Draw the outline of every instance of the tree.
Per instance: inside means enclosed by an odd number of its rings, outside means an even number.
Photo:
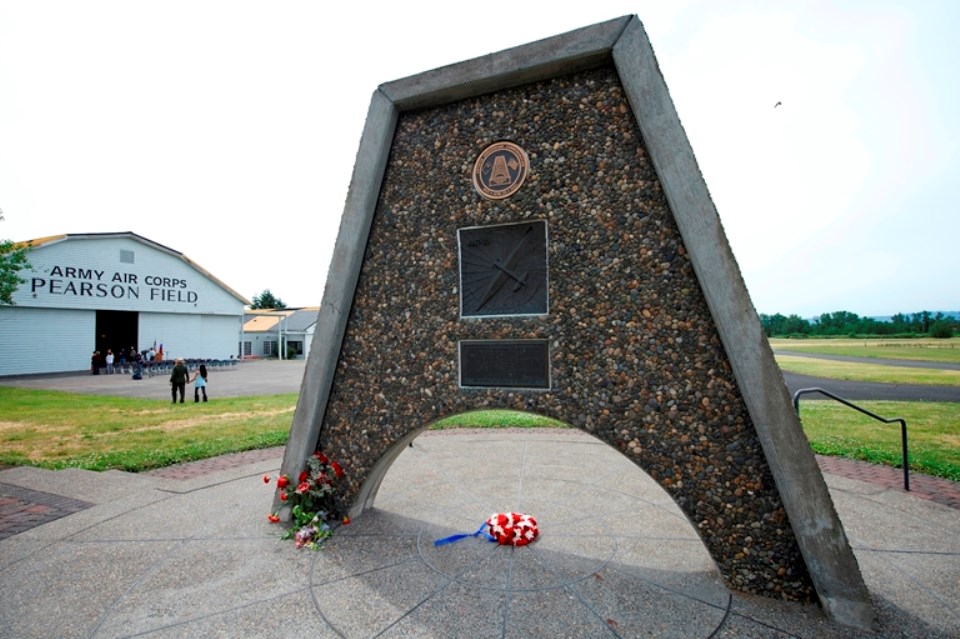
[[[930,329],[930,333],[931,337],[940,339],[953,337],[953,328],[951,322],[946,319],[940,319],[933,322]]]
[[[280,299],[274,296],[269,289],[265,289],[262,293],[253,297],[251,307],[253,309],[282,309],[286,308],[286,304]]]
[[[781,336],[807,334],[812,330],[809,322],[795,314],[787,316],[778,313],[773,315],[768,315],[760,314],[761,324],[765,331],[768,337],[773,336]]]
[[[26,257],[27,248],[21,244],[16,244],[8,240],[1,240],[0,245],[0,305],[11,305],[15,304],[12,297],[17,288],[26,281],[18,275],[20,271],[30,267]]]

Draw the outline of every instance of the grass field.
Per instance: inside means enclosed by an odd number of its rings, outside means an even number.
[[[0,387],[0,465],[34,465],[49,468],[77,467],[94,470],[118,469],[138,471],[245,450],[280,445],[286,442],[297,398],[297,394],[219,399],[214,403],[172,405],[166,400],[103,397],[52,391],[29,390]]]
[[[819,359],[806,357],[777,354],[775,359],[782,370],[800,374],[833,379],[852,380],[872,382],[929,385],[957,387],[960,398],[960,370],[943,370],[924,368],[914,368],[868,363],[849,362]]]
[[[940,370],[932,368],[916,368],[868,362],[848,362],[789,355],[789,352],[843,356],[871,359],[882,359],[929,362],[960,365],[960,338],[945,339],[856,340],[850,339],[770,339],[771,347],[777,352],[776,359],[781,369],[795,373],[825,378],[873,382],[949,386],[956,386],[960,398],[960,370]]]
[[[465,413],[448,417],[433,424],[432,429],[438,430],[456,428],[571,428],[563,422],[533,414],[513,411],[489,410],[482,410]]]
[[[285,444],[297,396],[293,394],[217,400],[216,404],[172,406],[164,400],[110,398],[49,391],[0,388],[0,465],[32,465],[49,468],[77,467],[93,470],[120,469],[134,472],[244,450]],[[815,400],[801,402],[801,421],[815,452],[899,466],[901,460],[898,425],[882,425],[837,403]],[[910,465],[914,471],[960,480],[960,403],[860,402],[863,407],[885,417],[902,417],[908,421],[911,448]],[[535,415],[510,411],[475,411],[451,417],[434,424],[432,428],[565,428],[564,423]]]
[[[120,469],[134,472],[244,450],[281,445],[286,442],[298,394],[219,399],[214,403],[171,406],[166,400],[118,398],[0,387],[0,465],[34,465],[49,468],[77,467],[94,470]],[[801,420],[814,452],[898,466],[901,458],[899,426],[879,423],[838,403],[821,400],[801,401]],[[908,423],[912,470],[960,481],[960,402],[857,402],[861,406],[886,418],[903,417]],[[946,340],[772,340],[775,350],[950,362],[960,361],[960,339]],[[777,359],[783,369],[816,376],[891,383],[942,384],[960,387],[960,372],[821,360],[781,355]],[[439,421],[432,428],[559,428],[567,425],[544,417],[511,411],[475,411]]]
[[[960,336],[949,339],[875,339],[867,340],[845,339],[771,339],[770,343],[774,350],[870,358],[922,361],[960,364]]]
[[[803,428],[814,452],[825,455],[838,456],[901,467],[901,433],[899,423],[885,424],[835,402],[824,400],[800,401],[800,415]],[[960,403],[921,402],[858,401],[856,405],[887,419],[903,418],[907,424],[909,447],[909,466],[914,471],[960,481]]]

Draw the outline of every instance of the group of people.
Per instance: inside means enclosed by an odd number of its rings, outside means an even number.
[[[99,375],[102,369],[105,374],[122,373],[127,367],[128,362],[135,368],[142,368],[145,361],[153,361],[157,356],[157,352],[152,348],[141,353],[131,346],[128,353],[121,349],[116,355],[112,349],[107,349],[105,355],[98,350],[94,351],[91,357],[91,374]]]
[[[172,403],[177,403],[177,397],[179,392],[179,402],[184,404],[185,388],[187,383],[194,383],[194,388],[195,402],[199,402],[202,392],[203,402],[207,402],[208,400],[206,389],[208,373],[205,364],[200,364],[198,368],[190,379],[190,373],[182,358],[177,358],[170,378],[172,398]]]
[[[94,351],[91,360],[91,373],[98,376],[102,368],[107,375],[122,371],[129,360],[133,365],[133,379],[140,380],[144,363],[152,361],[158,355],[151,349],[143,354],[139,352],[132,346],[128,355],[120,350],[119,367],[116,366],[117,359],[112,350],[108,349],[105,355],[101,355],[100,350]],[[172,398],[173,403],[177,403],[178,394],[180,403],[184,403],[186,383],[194,383],[194,401],[199,403],[202,394],[202,402],[207,402],[208,398],[206,390],[208,374],[206,364],[200,364],[197,370],[191,376],[183,358],[177,358],[170,377]]]

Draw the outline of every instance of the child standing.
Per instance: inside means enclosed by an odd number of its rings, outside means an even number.
[[[208,401],[206,390],[207,370],[205,365],[201,364],[197,372],[196,371],[193,378],[195,393],[195,403],[200,402],[200,393],[202,392],[204,402]]]

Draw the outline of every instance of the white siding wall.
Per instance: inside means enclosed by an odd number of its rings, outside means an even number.
[[[240,316],[210,316],[142,313],[139,321],[140,351],[152,347],[155,340],[158,347],[163,344],[165,359],[183,358],[228,359],[232,355],[236,358],[240,327]]]
[[[236,359],[239,355],[238,350],[239,338],[242,322],[242,315],[229,317],[223,316],[202,316],[202,330],[203,342],[200,353],[211,353],[207,355],[200,355],[197,357],[206,358],[229,359],[231,355]]]
[[[50,372],[89,370],[90,358],[95,347],[96,311],[38,309],[19,307],[0,307],[0,376]]]

